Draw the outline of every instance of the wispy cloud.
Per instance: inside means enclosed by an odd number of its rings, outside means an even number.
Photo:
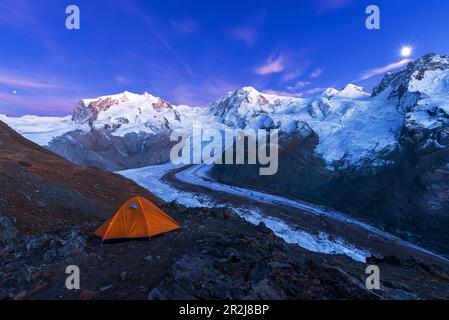
[[[24,28],[37,25],[39,22],[37,15],[32,13],[34,11],[29,9],[33,4],[28,1],[20,0],[11,0],[7,2],[5,1],[0,2],[0,12],[3,12],[0,16],[0,23],[4,23],[14,27],[20,28]]]
[[[303,96],[303,93],[301,92],[292,92],[288,91],[276,90],[266,89],[268,90],[264,90],[263,93],[268,94],[270,94],[280,96],[284,96],[295,97],[299,98]]]
[[[127,78],[121,75],[116,75],[114,78],[115,81],[119,84],[123,85],[127,85],[131,84],[131,81]]]
[[[0,106],[7,109],[1,111],[0,113],[7,113],[14,112],[18,109],[23,109],[27,110],[31,112],[38,112],[42,114],[42,112],[47,112],[54,115],[57,114],[69,114],[73,109],[77,100],[76,98],[49,96],[40,95],[38,96],[22,96],[19,94],[12,94],[4,93],[0,92]]]
[[[323,71],[324,73],[324,68],[319,67],[315,69],[314,69],[310,75],[311,78],[317,78],[322,75]]]
[[[337,10],[342,8],[352,3],[354,1],[352,0],[316,0],[316,10],[318,14],[322,14],[328,12]]]
[[[250,27],[242,26],[240,27],[230,28],[228,32],[232,39],[239,40],[243,42],[248,46],[253,46],[257,41],[259,35],[258,34],[257,30],[254,29]]]
[[[42,77],[30,74],[26,75],[21,75],[2,70],[0,70],[0,84],[1,84],[16,88],[31,88],[38,89],[53,88],[61,86],[55,81],[53,82],[42,78]]]
[[[33,38],[38,40],[40,45],[45,48],[53,60],[58,59],[63,59],[65,56],[64,50],[62,50],[61,43],[56,40],[54,36],[54,28],[50,28],[45,22],[45,6],[36,1],[20,0],[12,0],[8,1],[0,1],[0,29],[2,25],[13,28],[26,35],[27,38]]]
[[[0,113],[12,114],[16,115],[25,113],[29,114],[52,115],[65,115],[70,113],[73,109],[76,103],[87,92],[86,88],[78,83],[60,76],[37,71],[37,70],[20,73],[10,70],[0,69]]]
[[[228,82],[222,79],[208,78],[201,82],[201,84],[181,84],[177,86],[173,89],[171,94],[173,99],[175,103],[180,104],[185,104],[193,106],[206,106],[212,102],[220,98],[229,92],[238,89],[240,86],[236,84]]]
[[[282,72],[285,68],[285,58],[281,55],[279,55],[275,56],[273,55],[269,57],[264,65],[260,66],[255,69],[255,73],[261,75],[266,75],[278,73]]]
[[[323,92],[328,88],[320,87],[315,87],[317,88],[313,88],[303,91],[304,96],[305,95],[313,95],[318,94]]]
[[[361,81],[369,79],[377,75],[384,74],[393,70],[394,70],[398,69],[406,65],[413,60],[409,59],[402,59],[402,60],[380,67],[367,70],[363,72],[360,76],[359,81]]]
[[[128,0],[130,1],[117,1],[116,3],[129,13],[136,17],[140,18],[149,28],[154,35],[159,41],[178,62],[184,67],[188,74],[192,76],[196,76],[191,67],[180,55],[174,48],[164,35],[159,30],[156,26],[154,22],[155,21],[147,12],[142,10],[138,6],[134,1]]]
[[[284,82],[289,82],[296,79],[300,77],[305,73],[307,65],[306,64],[295,68],[296,69],[291,70],[287,72],[283,75],[282,80]]]
[[[199,32],[201,29],[198,22],[194,19],[186,18],[187,19],[172,20],[170,21],[170,25],[173,30],[178,33],[186,35],[190,35]]]
[[[297,82],[292,86],[287,87],[288,90],[291,90],[303,88],[308,86],[311,85],[311,82],[307,81],[299,81]]]
[[[58,86],[56,84],[24,77],[16,75],[8,74],[3,74],[0,70],[0,84],[6,85],[11,87],[20,88],[32,88],[39,89],[50,88],[54,88]]]
[[[256,44],[260,36],[262,28],[264,24],[266,19],[266,15],[265,11],[260,11],[246,19],[245,23],[241,25],[228,28],[227,31],[229,35],[232,39],[240,41],[244,43],[250,47]]]

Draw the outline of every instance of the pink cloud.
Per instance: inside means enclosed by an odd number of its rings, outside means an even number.
[[[297,88],[303,88],[310,85],[312,83],[308,81],[300,81],[296,82],[294,86],[288,87],[292,89]]]
[[[35,88],[39,89],[50,88],[54,88],[58,86],[54,83],[39,79],[33,79],[33,76],[27,75],[29,76],[18,75],[7,73],[0,71],[0,84],[17,87],[24,88]]]
[[[266,11],[261,11],[254,14],[247,19],[245,23],[239,26],[235,26],[227,29],[227,31],[230,37],[235,40],[241,41],[251,48],[254,44],[258,41],[261,31],[266,19]]]
[[[281,55],[275,58],[272,56],[269,57],[264,65],[260,66],[255,69],[255,72],[260,75],[266,75],[273,74],[281,72],[285,69],[285,61],[284,57]]]
[[[243,42],[248,46],[252,46],[257,42],[258,38],[259,35],[258,30],[255,29],[250,27],[246,27],[242,26],[242,27],[229,28],[229,33],[232,39],[239,40]]]
[[[284,82],[288,82],[298,78],[302,76],[303,75],[305,71],[305,67],[300,67],[295,70],[289,72],[284,75],[282,79]]]
[[[50,112],[54,114],[55,112],[60,114],[62,112],[66,114],[71,112],[73,109],[77,100],[77,99],[68,98],[62,97],[54,97],[42,96],[30,97],[22,96],[19,94],[12,94],[4,93],[0,92],[0,106],[6,106],[7,109],[11,109],[10,113],[17,109],[26,109],[32,112]],[[0,113],[8,113],[8,110],[0,110]]]
[[[294,86],[299,88],[307,86],[311,84],[309,81],[299,81],[295,84],[296,85]]]
[[[197,21],[192,19],[181,19],[179,20],[171,20],[170,23],[171,26],[174,31],[181,34],[190,35],[194,33],[196,33],[200,31],[200,27]]]
[[[314,69],[310,75],[311,78],[317,78],[324,72],[324,68],[319,67],[315,69]]]

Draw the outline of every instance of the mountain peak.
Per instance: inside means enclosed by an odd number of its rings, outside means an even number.
[[[146,92],[142,95],[133,93],[125,90],[124,92],[116,94],[102,96],[90,99],[82,99],[75,108],[72,118],[73,121],[79,123],[87,123],[91,124],[96,121],[100,114],[108,111],[111,107],[130,104],[132,105],[126,106],[126,110],[130,111],[130,109],[139,109],[139,106],[145,107],[146,106],[151,107],[154,111],[159,112],[166,110],[172,110],[173,106],[168,102],[158,97],[156,97]]]
[[[373,89],[373,96],[376,96],[388,89],[389,99],[401,99],[402,97],[408,90],[409,85],[411,81],[415,80],[419,81],[423,79],[425,74],[430,71],[441,71],[449,69],[449,56],[445,55],[441,55],[433,53],[429,53],[418,59],[409,63],[405,69],[394,73],[389,73],[385,75],[379,85]]]
[[[332,87],[330,87],[324,91],[321,95],[321,96],[329,99],[330,98],[338,94],[340,91]]]
[[[343,89],[336,94],[336,96],[350,98],[354,98],[358,97],[367,96],[369,95],[365,90],[363,87],[357,86],[353,84],[347,84]]]
[[[251,86],[245,86],[235,91],[235,93],[242,94],[261,94],[258,90]]]
[[[94,98],[89,98],[80,100],[87,106],[91,104],[92,103],[99,103],[102,101],[106,101],[106,100],[123,103],[132,101],[137,100],[142,98],[142,96],[128,91],[123,91],[125,92],[114,94],[101,96]]]

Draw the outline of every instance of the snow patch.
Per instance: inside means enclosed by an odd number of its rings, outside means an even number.
[[[279,237],[288,243],[297,245],[309,251],[328,254],[343,254],[359,262],[365,263],[367,258],[371,256],[369,251],[359,249],[341,239],[331,240],[328,234],[322,232],[317,235],[315,235],[299,229],[295,229],[284,222],[278,219],[271,217],[263,217],[256,210],[234,209],[235,212],[244,219],[249,222],[256,225],[263,223]]]
[[[175,200],[179,203],[187,207],[212,207],[213,203],[208,197],[193,195],[189,193],[181,191],[161,181],[161,178],[167,173],[172,170],[178,169],[185,165],[174,165],[170,163],[166,163],[168,164],[156,165],[135,169],[133,169],[115,172],[135,182],[153,193],[165,201],[170,202]]]
[[[71,116],[61,117],[43,117],[28,115],[17,118],[4,115],[0,115],[0,120],[4,122],[9,126],[26,138],[42,146],[46,146],[55,138],[68,132],[78,130],[87,131],[91,130],[88,126],[75,123],[71,121]]]

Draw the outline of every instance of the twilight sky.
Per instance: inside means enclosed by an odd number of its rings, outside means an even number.
[[[275,92],[287,95],[308,97],[319,93],[329,86],[340,88],[350,82],[372,89],[385,71],[398,69],[405,64],[399,54],[402,45],[413,46],[413,59],[430,52],[449,54],[449,0],[296,0],[292,1],[232,0],[94,0],[1,0],[0,5],[0,113],[15,116],[27,114],[48,115],[68,115],[79,99],[121,92],[126,90],[138,93],[149,92],[175,104],[206,105],[231,90],[250,85],[264,92]],[[365,8],[371,4],[379,5],[381,12],[381,29],[374,31],[365,29]],[[79,5],[81,13],[81,30],[67,30],[65,26],[65,8],[71,4]]]

